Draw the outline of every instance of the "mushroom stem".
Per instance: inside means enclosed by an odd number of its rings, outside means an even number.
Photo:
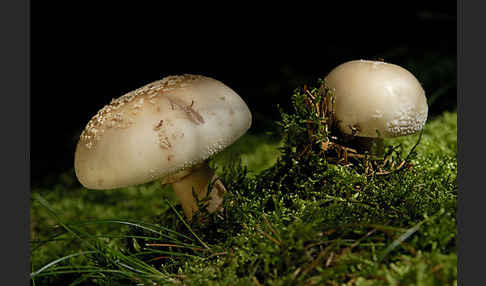
[[[340,135],[343,139],[346,144],[349,144],[350,147],[357,150],[359,153],[363,153],[367,152],[371,154],[373,153],[373,144],[376,144],[376,149],[374,155],[380,156],[384,156],[384,142],[383,138],[379,137],[375,138],[367,137],[354,136],[342,133]]]
[[[177,181],[172,183],[172,186],[179,200],[186,218],[190,221],[194,212],[198,210],[197,202],[193,194],[193,189],[199,201],[208,197],[208,185],[212,183],[211,190],[207,203],[206,209],[211,213],[221,208],[222,204],[222,196],[226,189],[220,180],[215,178],[215,172],[208,166],[207,162],[205,162],[196,166],[192,167],[191,172],[186,176]]]
[[[350,148],[356,149],[359,153],[363,153],[367,152],[371,153],[371,150],[374,142],[374,138],[355,136],[350,135],[343,133],[340,134],[346,144],[348,144]]]
[[[383,138],[376,138],[375,140],[377,148],[377,155],[380,156],[384,155],[384,142]]]

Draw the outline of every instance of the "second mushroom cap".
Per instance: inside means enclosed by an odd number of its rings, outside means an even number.
[[[377,138],[394,137],[412,134],[422,129],[426,121],[428,108],[424,90],[413,74],[400,66],[379,61],[357,60],[342,64],[332,70],[325,79],[325,84],[334,94],[333,110],[337,124],[341,132],[356,136]]]

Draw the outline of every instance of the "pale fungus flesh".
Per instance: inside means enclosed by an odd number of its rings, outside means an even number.
[[[230,145],[245,133],[251,125],[252,116],[245,102],[230,88],[221,82],[205,76],[187,74],[178,76],[169,76],[141,87],[114,100],[99,111],[88,123],[81,135],[75,153],[75,171],[79,180],[86,188],[104,190],[136,185],[158,180],[165,184],[171,183],[178,197],[187,218],[191,219],[193,212],[198,209],[192,194],[193,188],[199,200],[205,198],[209,183],[213,187],[209,200],[207,210],[214,211],[221,206],[224,187],[219,180],[212,182],[215,178],[214,173],[207,165],[207,159]]]

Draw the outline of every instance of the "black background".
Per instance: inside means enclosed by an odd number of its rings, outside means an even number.
[[[277,104],[287,108],[291,91],[304,83],[313,83],[336,66],[348,60],[382,58],[393,63],[404,65],[421,80],[427,93],[432,93],[455,79],[455,75],[446,75],[436,71],[433,77],[426,80],[417,75],[427,74],[427,64],[447,59],[455,64],[456,52],[456,1],[436,3],[390,2],[383,6],[365,4],[359,7],[350,1],[343,7],[333,7],[323,4],[317,6],[293,3],[285,7],[280,3],[268,5],[246,2],[218,4],[171,3],[159,1],[152,5],[128,5],[117,2],[107,3],[89,2],[33,1],[31,13],[31,184],[35,185],[50,175],[72,168],[75,145],[80,133],[90,118],[109,101],[145,84],[171,74],[190,73],[203,74],[220,80],[236,91],[248,104],[257,119],[250,132],[264,131],[258,119],[278,119]],[[431,108],[431,116],[456,106],[455,81],[440,102]]]

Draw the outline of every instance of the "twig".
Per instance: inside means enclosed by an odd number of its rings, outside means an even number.
[[[167,247],[185,248],[186,248],[199,251],[204,251],[204,249],[202,248],[194,247],[190,247],[181,245],[169,244],[151,243],[149,243],[144,245],[149,246]]]
[[[271,236],[257,227],[256,229],[262,234],[269,239],[274,242],[278,245],[282,244],[276,239]]]
[[[268,221],[265,215],[263,213],[262,216],[265,221],[265,222],[272,232],[276,237],[279,237],[279,235],[276,231],[271,225]]]

